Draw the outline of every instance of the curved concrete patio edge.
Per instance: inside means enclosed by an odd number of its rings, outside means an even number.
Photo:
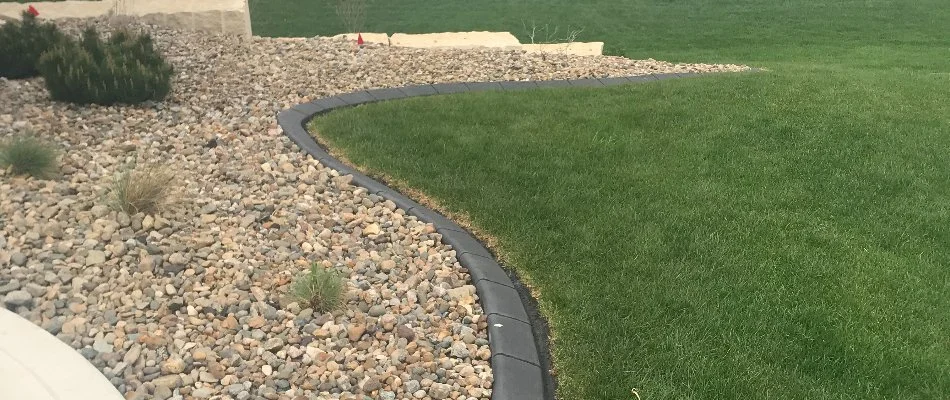
[[[393,202],[409,214],[434,225],[444,242],[455,250],[459,263],[470,272],[481,304],[488,319],[489,342],[494,380],[492,400],[541,400],[554,398],[555,385],[547,355],[547,328],[537,326],[537,311],[525,305],[522,295],[530,297],[526,290],[510,278],[488,249],[465,229],[442,215],[419,204],[404,195],[334,158],[307,131],[306,124],[316,116],[338,109],[376,102],[432,95],[482,91],[510,91],[539,88],[576,87],[603,87],[704,75],[695,73],[671,73],[608,78],[563,80],[450,83],[417,85],[398,88],[372,89],[333,96],[298,105],[277,114],[278,123],[289,138],[306,152],[326,166],[344,175],[353,175],[352,183]]]
[[[0,305],[0,398],[14,400],[121,400],[124,398],[101,373],[78,352],[68,345],[38,326]]]

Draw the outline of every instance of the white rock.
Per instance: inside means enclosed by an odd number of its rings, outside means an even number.
[[[96,250],[90,250],[87,255],[85,261],[85,266],[92,266],[101,264],[106,261],[106,256],[104,252]]]

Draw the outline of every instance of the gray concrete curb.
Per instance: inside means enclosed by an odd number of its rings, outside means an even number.
[[[431,95],[483,91],[515,91],[527,89],[566,87],[603,87],[670,79],[701,76],[695,73],[679,74],[659,74],[611,78],[539,81],[447,83],[367,90],[333,96],[298,105],[277,114],[278,123],[289,138],[314,158],[343,175],[353,175],[352,184],[367,188],[370,192],[392,201],[408,213],[427,223],[432,223],[443,238],[444,243],[452,246],[461,265],[469,270],[482,306],[488,318],[492,368],[494,379],[492,400],[536,400],[553,399],[555,388],[547,354],[547,331],[536,325],[537,311],[525,306],[519,288],[486,247],[471,234],[456,223],[332,157],[306,130],[306,124],[315,117],[337,109],[375,102]],[[545,346],[539,349],[539,342]]]

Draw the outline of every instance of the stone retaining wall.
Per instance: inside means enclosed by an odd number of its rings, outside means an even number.
[[[135,17],[154,24],[179,29],[197,30],[246,36],[251,36],[252,32],[247,0],[122,0],[80,1],[68,0],[60,2],[8,3],[0,3],[0,17],[18,19],[29,5],[33,5],[39,12],[39,17],[44,19],[89,18],[105,16],[126,17]]]
[[[40,18],[49,19],[74,18],[88,18],[105,16],[137,18],[146,22],[177,29],[196,30],[245,36],[252,36],[252,30],[247,0],[112,0],[90,1],[67,0],[58,2],[12,3],[0,3],[0,19],[18,19],[29,5],[33,5],[40,13]],[[529,53],[552,53],[585,56],[597,56],[602,54],[603,42],[585,42],[538,44],[522,44],[510,32],[446,32],[442,33],[418,34],[395,33],[391,35],[384,33],[362,33],[364,42],[403,47],[422,48],[454,48],[458,49],[491,48],[510,50],[523,50]],[[333,37],[356,41],[358,34],[348,33]]]
[[[508,32],[446,32],[442,33],[416,34],[395,33],[391,35],[383,33],[361,33],[365,43],[376,43],[399,47],[422,48],[452,48],[457,49],[490,48],[508,50],[523,50],[529,53],[565,54],[579,56],[597,56],[602,55],[604,42],[581,42],[538,44],[523,44],[512,34]],[[355,41],[358,37],[355,32],[333,36],[333,38]]]

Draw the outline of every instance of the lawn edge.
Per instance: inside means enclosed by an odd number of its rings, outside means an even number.
[[[366,188],[370,192],[393,202],[407,213],[435,226],[444,243],[452,247],[460,264],[469,271],[489,324],[490,361],[494,378],[492,400],[507,400],[511,399],[538,400],[554,399],[556,388],[548,345],[548,325],[539,311],[530,291],[500,265],[494,255],[472,234],[460,225],[337,159],[324,149],[308,131],[306,125],[314,118],[338,109],[378,102],[433,95],[485,91],[518,91],[528,89],[568,87],[603,87],[718,74],[668,73],[624,77],[537,81],[442,83],[358,91],[322,98],[278,112],[277,120],[285,135],[312,157],[343,175],[352,175],[352,184]]]

